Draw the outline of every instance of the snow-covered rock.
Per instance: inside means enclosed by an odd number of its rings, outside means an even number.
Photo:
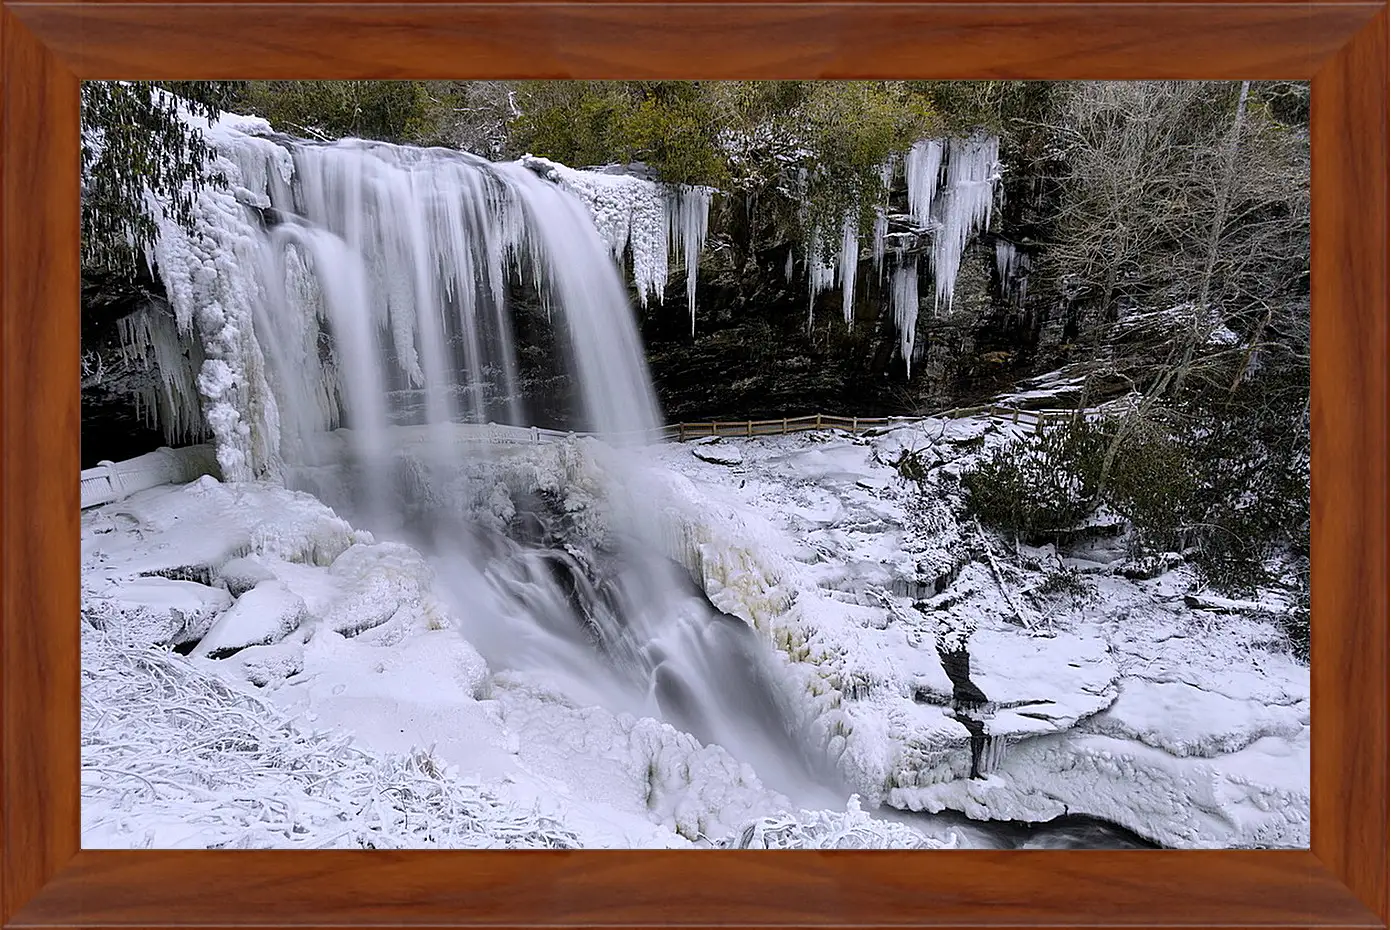
[[[715,464],[730,466],[742,464],[744,455],[738,447],[721,444],[707,444],[693,447],[692,452],[695,457],[703,461]]]
[[[278,641],[299,628],[306,615],[305,601],[277,580],[268,580],[260,583],[239,597],[202,638],[193,652],[194,655],[218,658],[249,646],[264,645]]]
[[[127,643],[176,645],[196,641],[213,625],[219,615],[233,603],[227,591],[195,582],[152,576],[129,579],[117,589],[107,587],[102,595],[84,593],[83,615],[88,622]]]

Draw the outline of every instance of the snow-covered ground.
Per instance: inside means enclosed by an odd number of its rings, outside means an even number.
[[[951,475],[1020,428],[979,419],[929,421],[868,438],[820,432],[751,440],[720,440],[724,457],[690,444],[655,447],[650,454],[676,476],[666,482],[673,515],[700,544],[692,559],[716,605],[759,624],[802,674],[808,706],[833,757],[866,800],[912,810],[957,810],[977,818],[1044,820],[1068,813],[1102,817],[1165,845],[1181,847],[1307,846],[1309,837],[1309,669],[1291,658],[1275,625],[1258,617],[1192,609],[1183,600],[1196,581],[1184,567],[1146,581],[1122,576],[1123,547],[1103,538],[1066,553],[1023,547],[1017,556],[954,515]],[[1001,741],[986,777],[971,779],[970,732],[949,712],[953,690],[937,647],[968,651],[971,680],[986,696],[984,733]],[[894,465],[907,450],[927,471],[922,484],[906,479]],[[1049,572],[1074,580],[1074,587],[1047,594]],[[982,553],[993,546],[996,566]]]
[[[186,486],[157,488],[83,514],[83,834],[87,847],[353,846],[676,847],[696,845],[935,846],[950,842],[901,825],[873,821],[850,802],[845,811],[798,812],[719,746],[707,746],[659,721],[580,705],[545,683],[506,673],[492,674],[441,599],[430,563],[414,549],[355,530],[313,497],[264,484],[224,485],[208,476]],[[195,644],[186,658],[167,647]]]
[[[1104,542],[1066,556],[1083,582],[1056,595],[1043,586],[1060,555],[1040,549],[1011,553],[957,517],[943,480],[1012,427],[964,419],[926,422],[868,438],[826,433],[613,451],[590,441],[511,447],[474,468],[465,509],[474,518],[506,520],[520,491],[544,485],[586,534],[634,533],[685,566],[716,607],[753,625],[777,658],[816,749],[825,752],[865,805],[1032,821],[1090,813],[1169,846],[1308,845],[1308,672],[1280,649],[1277,632],[1262,619],[1185,607],[1193,581],[1182,569],[1143,582],[1113,572],[1119,555]],[[315,497],[263,484],[225,485],[206,477],[189,485],[151,490],[83,514],[84,716],[84,843],[89,846],[937,846],[956,842],[943,827],[872,819],[851,800],[842,811],[797,812],[744,761],[652,717],[608,710],[558,679],[490,666],[470,641],[482,607],[459,598],[445,567],[417,549],[356,530]],[[977,715],[989,744],[972,779],[971,733],[955,714],[943,653],[969,656],[969,679],[986,698]],[[921,485],[894,468],[906,449],[927,469]]]

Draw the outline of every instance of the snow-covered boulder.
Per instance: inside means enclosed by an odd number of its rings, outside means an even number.
[[[232,596],[238,597],[262,582],[274,579],[276,574],[264,561],[255,556],[233,558],[218,571],[218,576]]]
[[[103,594],[94,594],[84,589],[83,616],[87,622],[126,643],[141,644],[177,645],[199,639],[207,632],[218,616],[233,603],[227,591],[195,582],[152,576],[127,580],[123,584],[106,586]]]
[[[428,606],[428,594],[433,583],[433,571],[423,556],[409,546],[398,543],[378,543],[370,545],[358,544],[343,552],[329,567],[329,572],[344,593],[331,603],[321,618],[328,628],[349,637],[385,624],[402,611],[412,615],[422,613]]]
[[[299,627],[306,615],[305,602],[278,580],[267,580],[262,582],[241,596],[216,622],[194,650],[194,655],[219,658],[249,646],[262,645],[278,641]]]
[[[693,446],[692,451],[693,455],[700,460],[714,464],[733,466],[742,464],[744,460],[743,452],[736,446],[719,443],[712,443]]]
[[[1295,740],[1310,722],[1308,702],[1302,701],[1288,705],[1270,704],[1260,701],[1242,701],[1183,682],[1154,682],[1132,678],[1124,681],[1119,698],[1109,709],[1086,723],[1088,732],[1135,740],[1181,757],[1195,756],[1208,758],[1239,751],[1265,737]]]

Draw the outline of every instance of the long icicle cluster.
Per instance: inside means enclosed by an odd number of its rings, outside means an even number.
[[[934,234],[929,264],[933,271],[935,303],[951,305],[963,253],[972,236],[989,226],[998,174],[999,140],[995,137],[974,137],[969,139],[919,140],[902,158],[910,215],[918,227]],[[843,217],[838,260],[829,266],[822,261],[823,237],[820,229],[812,229],[808,238],[808,286],[812,310],[818,295],[839,283],[843,290],[842,312],[847,325],[852,325],[857,266],[860,254],[857,216],[853,210]],[[911,371],[911,356],[915,335],[903,327],[916,327],[918,259],[900,256],[891,287],[891,302],[906,364]],[[876,205],[870,252],[877,275],[883,273],[889,218],[885,206]],[[886,197],[894,178],[895,163],[891,159],[880,169]],[[809,309],[808,329],[813,320]]]

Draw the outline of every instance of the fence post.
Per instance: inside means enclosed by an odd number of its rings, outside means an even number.
[[[119,500],[124,496],[122,483],[120,474],[116,467],[115,461],[107,460],[103,460],[97,464],[106,470],[106,475],[114,500]]]
[[[857,434],[858,430],[858,417],[852,417],[852,435]]]
[[[746,436],[750,438],[753,436],[752,425],[753,427],[753,421],[749,420],[751,421],[746,421]]]
[[[1019,422],[1020,414],[1020,409],[1016,408],[1013,413],[1013,422],[1017,424]]]
[[[782,422],[782,435],[786,435],[788,432],[788,419],[785,417]]]
[[[1045,416],[1040,413],[1037,417],[1035,434],[1040,437],[1043,433],[1044,429]]]
[[[816,416],[815,425],[815,429],[819,430],[822,429],[822,414],[818,413]]]

